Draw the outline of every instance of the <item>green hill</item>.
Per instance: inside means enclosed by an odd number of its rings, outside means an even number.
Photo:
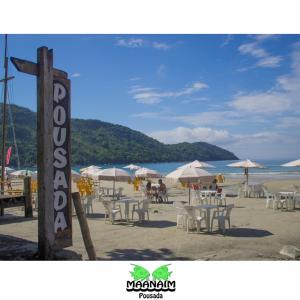
[[[161,162],[201,160],[232,160],[237,158],[234,154],[221,148],[204,142],[190,143],[183,143],[168,145],[162,143],[140,132],[132,130],[126,127],[96,120],[72,119],[72,165],[82,165],[112,163],[147,162]],[[21,167],[27,167],[36,165],[36,113],[19,106],[11,105],[11,109],[15,126],[15,131],[19,152]],[[7,146],[13,145],[12,129],[8,121]],[[15,149],[13,147],[11,165],[16,165]],[[1,132],[0,137],[2,139]]]

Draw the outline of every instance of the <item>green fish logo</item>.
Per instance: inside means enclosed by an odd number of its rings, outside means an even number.
[[[140,281],[149,280],[150,273],[149,273],[147,269],[146,269],[141,266],[132,264],[134,267],[133,271],[131,272],[130,273],[134,280],[135,281]]]
[[[168,265],[164,265],[156,269],[152,274],[153,280],[162,280],[166,281],[170,279],[169,278],[172,272],[169,272],[168,266],[170,266],[170,264]]]

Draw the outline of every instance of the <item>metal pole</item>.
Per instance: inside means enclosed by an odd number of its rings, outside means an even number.
[[[4,93],[3,112],[3,117],[2,136],[2,161],[1,168],[2,166],[1,173],[1,194],[4,194],[4,190],[5,170],[5,153],[6,133],[6,113],[7,97],[7,93],[8,73],[8,66],[7,47],[7,33],[5,36],[5,45],[4,64],[5,73],[4,82]]]

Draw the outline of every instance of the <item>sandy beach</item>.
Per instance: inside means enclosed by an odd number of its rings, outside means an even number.
[[[137,215],[134,223],[129,224],[125,222],[112,225],[104,222],[104,209],[101,202],[94,201],[93,206],[94,212],[87,216],[92,239],[96,250],[98,260],[284,260],[289,258],[278,253],[284,245],[292,245],[300,248],[300,208],[290,212],[265,208],[265,199],[251,198],[227,198],[227,204],[231,203],[235,205],[231,217],[232,228],[226,232],[226,236],[221,235],[215,223],[213,231],[210,235],[204,231],[199,234],[193,232],[187,233],[184,229],[176,229],[176,203],[187,200],[188,191],[168,182],[169,192],[169,201],[174,204],[151,204],[150,220],[142,223],[137,222]],[[0,259],[22,259],[21,255],[17,257],[9,256],[9,247],[13,244],[20,248],[22,254],[22,247],[36,251],[37,247],[37,214],[35,210],[33,219],[24,219],[22,208],[13,208],[5,210],[5,216],[0,218]],[[73,221],[73,246],[67,249],[81,255],[83,260],[88,258],[84,246],[77,218],[74,214]],[[273,180],[266,183],[271,192],[292,190],[291,184],[299,184],[299,180]],[[118,187],[124,187],[124,194],[141,200],[141,192],[133,192],[133,186],[126,183],[117,183]],[[112,182],[102,182],[102,186],[110,187]],[[227,180],[225,184],[232,184],[238,180]],[[23,238],[28,243],[21,243]]]

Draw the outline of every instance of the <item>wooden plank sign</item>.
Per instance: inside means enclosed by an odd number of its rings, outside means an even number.
[[[45,259],[52,259],[54,250],[67,247],[72,245],[72,218],[71,185],[71,166],[70,101],[70,81],[66,72],[53,68],[53,51],[44,46],[37,49],[37,63],[32,62],[12,57],[11,60],[18,71],[33,75],[37,77],[37,156],[38,178],[38,245],[40,258]]]
[[[70,80],[62,77],[54,77],[53,86],[53,140],[54,146],[53,151],[54,159],[53,163],[54,171],[54,221],[55,243],[56,247],[61,248],[67,247],[72,245],[72,214],[71,191],[71,185],[70,138]]]

